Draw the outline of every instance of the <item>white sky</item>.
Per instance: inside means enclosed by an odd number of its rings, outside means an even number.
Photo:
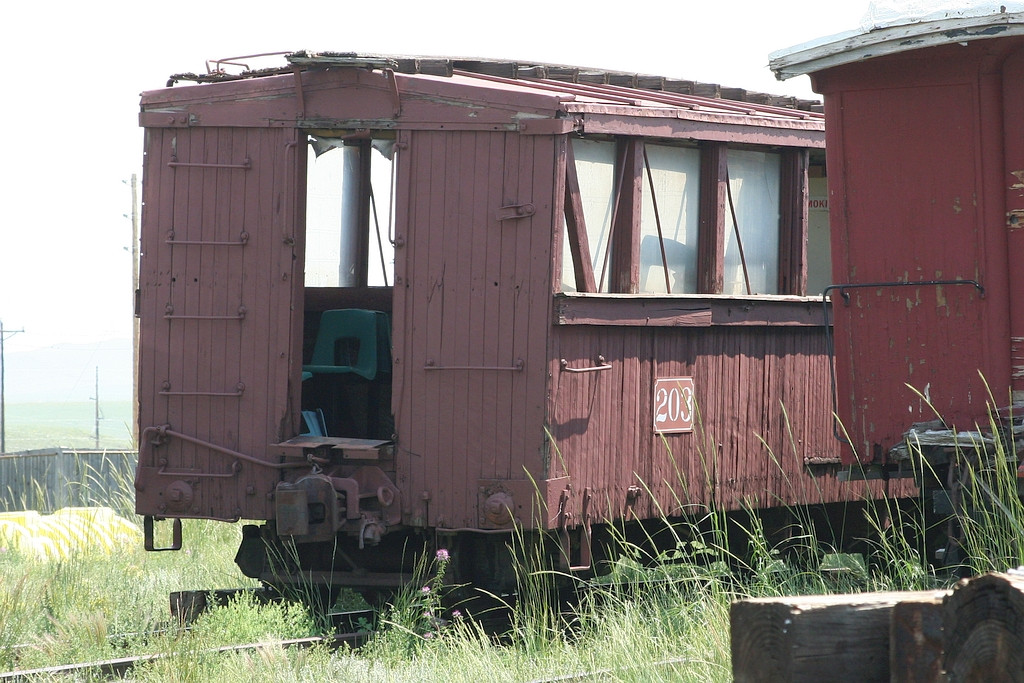
[[[867,0],[757,0],[656,2],[641,0],[598,8],[600,4],[522,0],[490,9],[487,2],[424,3],[419,1],[320,3],[318,12],[304,12],[302,6],[261,1],[180,3],[103,1],[90,3],[11,2],[4,8],[0,36],[6,57],[0,127],[4,154],[0,232],[0,317],[6,329],[25,329],[7,340],[6,350],[16,352],[65,342],[82,343],[130,337],[132,328],[130,191],[126,180],[140,171],[142,135],[137,123],[139,92],[163,87],[170,73],[204,72],[206,59],[301,49],[522,59],[641,72],[813,98],[807,77],[779,83],[766,67],[770,52],[857,27],[867,8]]]

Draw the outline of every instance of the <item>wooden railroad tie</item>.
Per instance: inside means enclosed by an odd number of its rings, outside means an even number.
[[[951,590],[873,593],[746,599],[732,603],[730,616],[733,677],[737,683],[759,681],[892,681],[896,682],[941,681],[1024,681],[1024,574],[992,573],[961,581]]]

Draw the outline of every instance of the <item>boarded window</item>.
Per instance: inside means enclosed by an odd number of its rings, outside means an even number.
[[[588,239],[591,252],[590,256],[595,275],[598,279],[598,289],[602,292],[609,291],[610,274],[605,271],[614,203],[616,147],[614,142],[574,139],[572,142]],[[574,272],[570,249],[563,250],[562,291],[576,291]],[[563,244],[569,244],[567,231],[563,238]]]
[[[699,211],[700,155],[699,149],[646,144],[646,153],[651,175],[642,182],[642,208],[640,254],[640,293],[697,293],[697,242]],[[663,240],[659,241],[659,221]],[[668,277],[666,281],[665,263],[668,267]]]
[[[739,240],[730,210],[726,212],[723,293],[737,295],[747,294],[747,277],[749,279],[750,294],[778,294],[779,226],[780,154],[730,149],[728,156],[729,187],[738,225]]]

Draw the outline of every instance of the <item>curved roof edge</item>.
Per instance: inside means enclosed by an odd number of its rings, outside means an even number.
[[[991,13],[973,16],[958,16],[933,20],[908,20],[902,23],[888,23],[879,27],[866,27],[826,37],[774,52],[769,57],[769,67],[779,80],[816,72],[824,69],[886,55],[949,43],[962,43],[999,36],[1024,35],[1024,11],[1006,12],[1005,5],[1024,8],[1021,2],[1004,4]]]
[[[316,52],[305,50],[296,52],[277,52],[207,61],[208,74],[184,73],[172,74],[167,81],[167,88],[180,81],[208,83],[247,79],[292,72],[293,68],[310,69],[346,67],[376,69],[390,69],[399,73],[449,77],[458,72],[518,80],[545,79],[580,85],[609,85],[654,92],[705,97],[817,113],[822,111],[821,101],[764,93],[738,88],[656,75],[543,62],[472,57],[373,54],[349,52]],[[250,70],[242,60],[248,61],[252,57],[278,57],[285,56],[288,66]],[[243,66],[241,73],[227,73],[225,65]]]

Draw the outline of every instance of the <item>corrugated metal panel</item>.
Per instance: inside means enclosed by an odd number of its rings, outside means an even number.
[[[133,452],[109,451],[77,451],[58,448],[18,454],[0,456],[0,510],[33,510],[44,513],[50,513],[60,508],[99,505],[121,507],[129,502],[131,477],[137,462],[137,454]]]
[[[291,344],[295,324],[292,313],[296,199],[302,192],[294,148],[296,133],[293,129],[150,129],[144,188],[140,368],[140,430],[167,424],[170,429],[209,445],[199,445],[174,438],[156,448],[151,447],[152,434],[144,435],[140,462],[138,512],[222,518],[268,517],[268,496],[277,474],[216,451],[217,446],[261,459],[267,457],[268,445],[294,435],[290,405],[296,405],[288,379],[294,373]],[[179,480],[189,486],[185,500],[168,501],[165,487]],[[176,474],[159,474],[161,466]]]
[[[553,368],[551,432],[565,469],[557,473],[570,476],[577,493],[585,487],[593,489],[596,518],[624,512],[630,485],[642,488],[634,512],[642,518],[677,511],[679,507],[715,504],[723,509],[829,502],[858,498],[864,484],[839,484],[832,475],[812,479],[805,468],[806,460],[838,460],[839,444],[832,436],[830,385],[822,327],[754,327],[656,328],[597,326],[561,326],[555,329],[554,348],[573,367],[593,366],[599,354],[612,366],[607,372],[565,373]],[[701,419],[692,433],[658,435],[653,432],[654,378],[692,376]]]
[[[552,137],[504,133],[415,132],[401,155],[399,192],[412,198],[405,217],[399,219],[399,239],[405,239],[396,264],[396,275],[405,278],[395,298],[395,338],[405,347],[397,359],[401,385],[396,406],[400,484],[415,500],[430,499],[413,517],[429,513],[429,524],[453,527],[478,526],[475,482],[479,479],[526,479],[524,467],[535,476],[540,475],[540,459],[543,448],[544,358],[550,300],[549,280],[554,150]],[[533,214],[500,220],[501,207],[532,205]]]

